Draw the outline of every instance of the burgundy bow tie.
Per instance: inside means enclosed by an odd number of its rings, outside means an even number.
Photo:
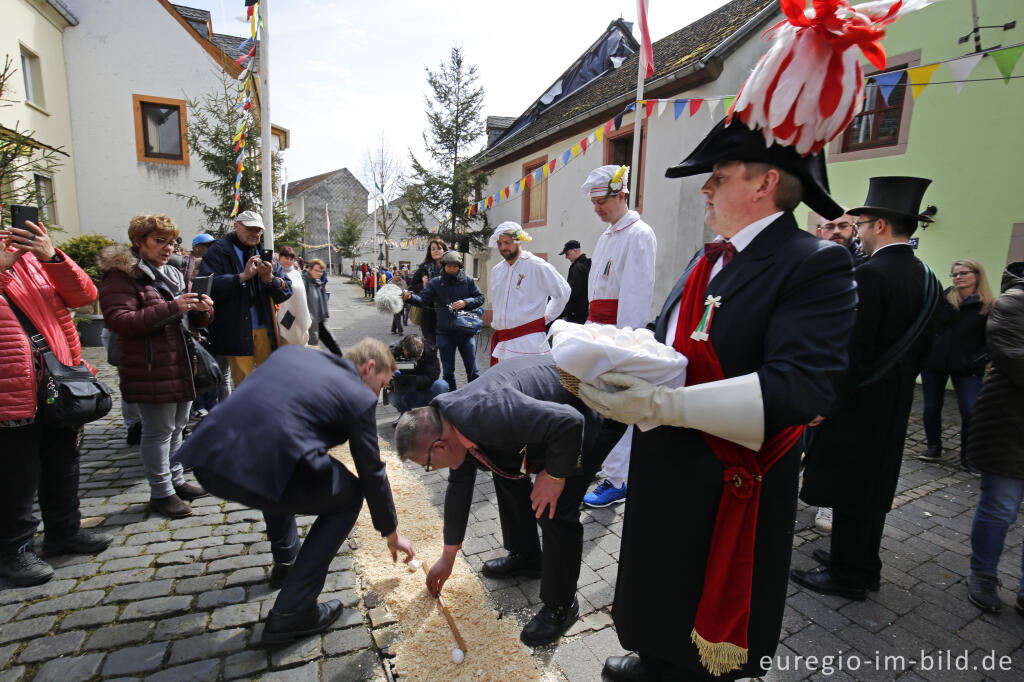
[[[712,265],[721,257],[723,267],[728,264],[733,257],[737,254],[737,250],[732,243],[724,241],[715,241],[717,242],[706,243],[704,247],[704,255]]]

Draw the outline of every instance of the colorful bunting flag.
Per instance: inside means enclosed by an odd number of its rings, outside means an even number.
[[[1014,68],[1024,52],[1024,44],[1016,46],[994,51],[990,53],[1006,83],[1008,83]]]
[[[888,105],[890,95],[892,91],[902,78],[905,70],[898,70],[890,72],[878,74],[871,77],[877,86],[881,95]]]
[[[701,98],[694,98],[689,100],[689,113],[691,117],[699,110],[704,100]]]
[[[911,84],[912,98],[916,99],[919,95],[926,88],[939,64],[932,64],[930,65],[922,66],[907,70],[908,78]]]
[[[647,100],[645,106],[646,110],[645,117],[650,118],[652,112],[657,104],[657,101],[653,100]]]
[[[585,156],[586,152],[588,144],[588,138],[585,138],[580,141],[579,145],[581,148]]]
[[[959,95],[968,77],[981,60],[983,56],[982,54],[972,54],[947,63],[953,75],[956,85],[957,94]]]
[[[674,101],[674,120],[678,119],[685,109],[688,101],[687,99],[678,99]]]
[[[667,104],[667,100],[662,99],[657,101],[657,117],[661,117],[665,108]]]

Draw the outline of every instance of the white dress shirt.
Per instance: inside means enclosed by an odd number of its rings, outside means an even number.
[[[514,328],[543,317],[546,323],[550,323],[560,315],[570,297],[571,289],[565,278],[547,261],[521,248],[519,257],[511,263],[503,259],[492,268],[488,296],[492,304],[492,328],[501,330]],[[550,352],[545,332],[536,332],[496,344],[493,356],[499,360],[522,355],[544,354]]]

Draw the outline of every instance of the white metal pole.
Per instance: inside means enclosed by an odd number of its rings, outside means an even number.
[[[329,213],[329,202],[325,207],[326,234],[327,234],[328,264],[328,272],[333,272],[332,267],[332,252],[333,250],[331,241]]]
[[[639,163],[641,132],[643,117],[641,112],[644,107],[640,102],[643,98],[644,86],[644,73],[638,64],[636,103],[634,114],[634,123],[632,157],[629,177],[631,204],[635,209],[639,174]]]
[[[272,139],[269,79],[269,8],[270,0],[261,0],[259,7],[262,24],[259,52],[260,65],[259,69],[260,83],[261,123],[262,212],[265,227],[264,238],[264,248],[273,250],[274,246],[273,218]]]

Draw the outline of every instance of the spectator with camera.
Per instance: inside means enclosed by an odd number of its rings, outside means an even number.
[[[192,367],[186,335],[193,329],[207,326],[213,318],[213,303],[209,296],[189,292],[184,273],[168,264],[178,231],[175,221],[164,215],[138,215],[131,220],[128,231],[131,249],[120,246],[105,246],[97,255],[98,268],[105,273],[100,289],[100,302],[106,324],[118,338],[119,355],[118,370],[122,394],[125,399],[138,405],[142,424],[140,454],[150,489],[150,510],[172,519],[191,515],[190,501],[207,495],[201,487],[187,483],[180,465],[171,466],[168,459],[181,445],[183,428],[188,424],[191,405],[196,396]]]
[[[440,276],[428,281],[419,295],[407,290],[402,296],[413,305],[434,311],[436,318],[436,344],[440,353],[444,379],[452,391],[456,390],[455,367],[455,353],[457,349],[463,359],[468,382],[475,380],[479,375],[476,359],[475,332],[457,325],[456,318],[460,311],[470,311],[481,307],[484,302],[484,296],[473,279],[464,274],[461,256],[456,251],[448,251],[439,259],[443,270]]]
[[[212,244],[204,255],[199,271],[199,275],[213,275],[212,297],[218,309],[218,315],[210,327],[211,353],[227,356],[233,381],[236,387],[281,344],[274,308],[275,304],[284,303],[292,294],[291,281],[269,251],[261,251],[259,247],[264,228],[262,217],[254,211],[244,211],[235,218],[233,231]]]
[[[55,428],[38,422],[40,374],[29,333],[19,318],[27,318],[62,364],[74,366],[81,364],[81,344],[67,308],[84,306],[96,299],[96,287],[86,273],[70,258],[54,247],[43,225],[20,219],[21,224],[0,231],[0,344],[5,371],[0,379],[0,452],[5,452],[3,480],[0,484],[0,575],[16,585],[25,586],[47,582],[54,574],[53,568],[36,554],[32,538],[39,524],[32,510],[37,491],[45,529],[43,548],[45,554],[80,554],[101,552],[109,545],[113,537],[80,527],[78,427]]]
[[[388,388],[388,398],[398,411],[400,415],[416,407],[425,406],[436,396],[449,391],[448,383],[440,378],[441,368],[436,347],[418,335],[411,334],[404,337],[401,342],[391,345],[390,350],[399,363],[414,363],[413,367],[406,369],[399,369]]]

